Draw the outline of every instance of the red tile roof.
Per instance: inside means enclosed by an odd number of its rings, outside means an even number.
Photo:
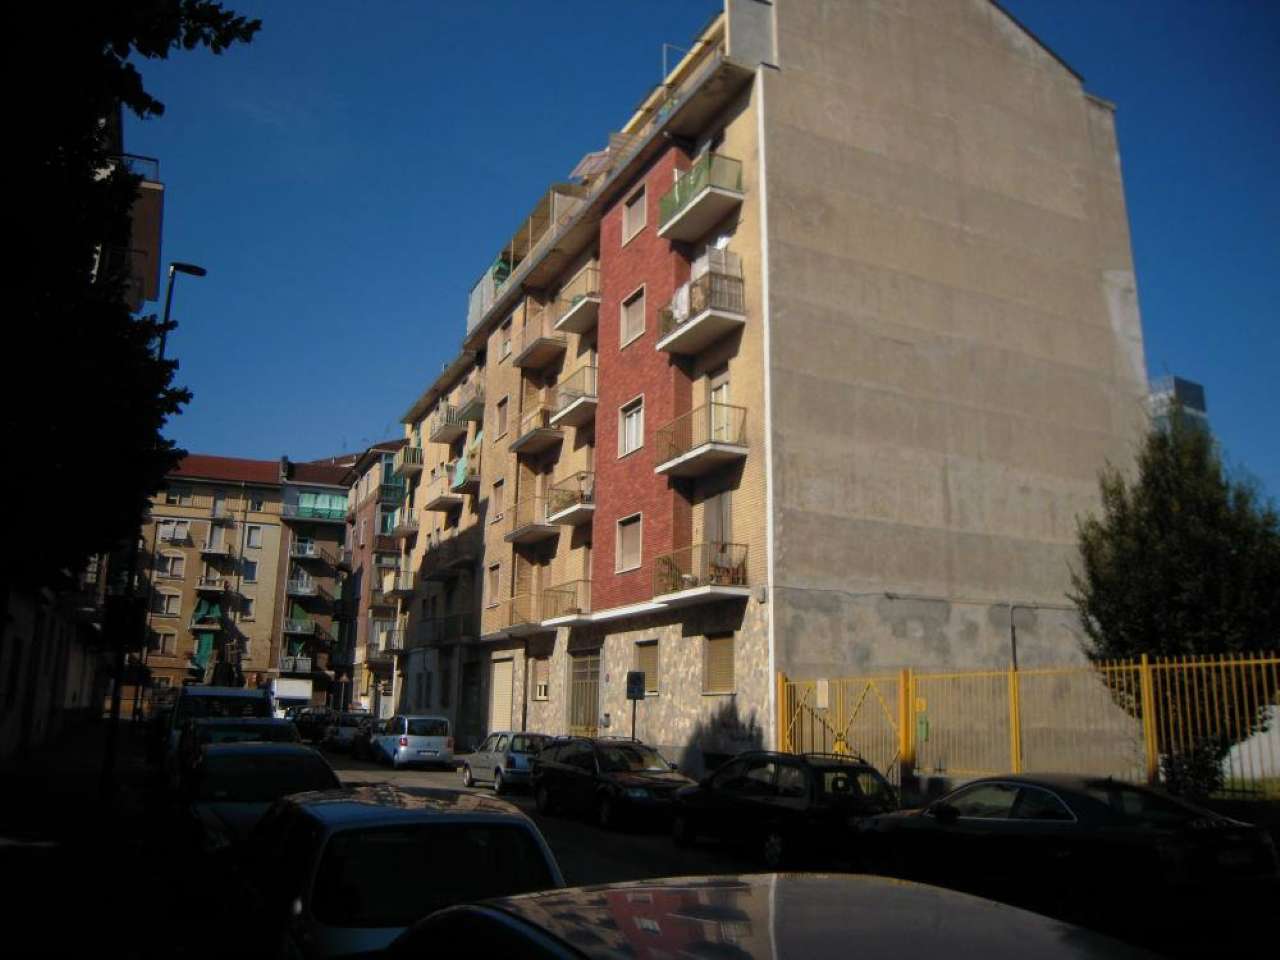
[[[279,485],[279,471],[280,465],[278,460],[257,460],[196,454],[188,454],[169,475],[201,479]]]
[[[350,467],[326,464],[302,463],[291,463],[289,481],[296,483],[311,483],[335,485],[345,485],[344,480]]]

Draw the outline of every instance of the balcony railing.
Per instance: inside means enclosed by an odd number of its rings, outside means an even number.
[[[429,543],[423,561],[424,578],[431,580],[448,580],[459,576],[463,570],[475,562],[479,552],[477,539],[474,535],[462,534]]]
[[[155,158],[129,154],[118,154],[112,158],[132,175],[139,176],[144,180],[154,182],[159,182],[159,160]]]
[[[317,620],[306,618],[286,618],[283,623],[283,631],[286,634],[301,635],[314,635],[317,631]]]
[[[419,520],[416,514],[406,507],[402,507],[396,514],[395,521],[391,531],[393,537],[402,538],[411,536],[416,534],[419,528]]]
[[[310,597],[329,599],[330,595],[316,580],[289,579],[286,585],[286,593],[291,596]]]
[[[201,541],[200,552],[205,555],[213,556],[228,557],[233,554],[233,550],[230,544],[225,540],[218,542],[212,542],[206,539]]]
[[[659,235],[669,239],[691,241],[699,239],[743,200],[742,167],[740,161],[712,152],[702,154],[659,201]]]
[[[401,598],[413,596],[415,588],[415,576],[410,572],[402,572],[395,575],[385,590],[391,596]]]
[[[282,515],[287,519],[345,523],[347,511],[347,506],[327,506],[305,505],[286,502],[283,506]]]
[[[436,413],[431,418],[429,424],[429,440],[434,443],[451,443],[459,437],[465,434],[467,429],[466,422],[461,416],[459,409],[452,405],[445,404],[437,409]]]
[[[507,530],[504,538],[507,542],[520,543],[536,542],[556,536],[559,532],[558,526],[547,521],[546,498],[538,496],[518,500],[506,516]]]
[[[382,482],[378,487],[377,496],[380,503],[394,505],[398,504],[404,499],[406,488],[404,481]]]
[[[548,492],[546,509],[549,522],[568,524],[576,524],[589,520],[594,511],[594,488],[595,474],[590,471],[578,471],[555,483]]]
[[[745,303],[744,282],[741,276],[712,271],[703,274],[678,291],[676,297],[659,313],[660,327],[657,349],[676,354],[694,354],[745,323]]]
[[[310,674],[312,671],[312,658],[309,656],[304,656],[282,655],[280,662],[280,672],[290,674],[301,673]]]
[[[375,607],[395,607],[397,604],[397,600],[387,592],[384,591],[381,585],[376,585],[370,588],[369,601],[370,606]]]
[[[420,446],[405,445],[398,450],[393,459],[393,473],[401,477],[406,477],[420,473],[423,468],[423,450]]]
[[[554,586],[543,591],[540,611],[543,621],[585,614],[591,611],[591,584],[589,580],[577,580]]]
[[[294,540],[290,545],[290,556],[299,559],[313,559],[322,561],[331,565],[335,564],[336,559],[333,553],[311,540]]]
[[[586,266],[560,289],[556,301],[556,318],[554,326],[557,331],[582,334],[596,327],[601,296],[600,271],[594,262]]]
[[[556,303],[544,304],[529,303],[525,323],[514,345],[514,366],[525,368],[539,368],[549,363],[564,352],[567,347],[567,336],[554,327],[557,316]]]
[[[552,422],[555,411],[550,404],[539,404],[537,407],[525,413],[520,422],[517,436],[510,445],[509,451],[519,453],[537,453],[549,448],[561,440],[563,435],[561,429]]]
[[[477,636],[475,613],[468,612],[427,619],[417,625],[414,646],[427,646],[463,642]]]
[[[742,459],[747,454],[746,408],[722,403],[713,402],[694,409],[659,428],[655,434],[656,458],[658,462],[655,472],[679,476],[695,476],[703,474],[726,462]]]
[[[482,629],[484,633],[514,630],[532,632],[539,626],[541,622],[539,597],[534,594],[523,594],[499,602],[486,608],[482,613]]]
[[[449,486],[450,490],[456,493],[475,493],[479,491],[481,459],[479,452],[468,452],[467,454],[451,462],[448,466]]]
[[[392,629],[384,629],[376,631],[371,645],[379,653],[388,654],[405,650],[405,632],[401,627]]]
[[[463,384],[459,390],[456,398],[459,415],[463,420],[482,422],[484,413],[485,393],[483,382],[477,375],[470,380]]]
[[[426,510],[447,512],[461,506],[463,499],[462,494],[453,490],[451,471],[452,464],[445,464],[437,468],[427,485],[423,493],[423,505]]]
[[[736,588],[735,593],[749,586],[747,570],[747,545],[718,542],[711,542],[695,545],[655,558],[653,570],[653,590],[655,598],[702,587]]]
[[[344,547],[339,550],[337,556],[337,565],[343,569],[350,570],[353,562],[353,550],[349,547]]]
[[[198,578],[196,585],[197,590],[208,592],[229,592],[230,588],[230,581],[223,577],[215,576],[211,577],[207,576],[202,576]]]
[[[554,410],[549,422],[556,426],[564,425],[579,426],[594,420],[598,397],[597,369],[594,365],[580,367],[554,388],[551,404]]]

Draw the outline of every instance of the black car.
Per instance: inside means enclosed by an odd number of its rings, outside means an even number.
[[[330,726],[335,722],[337,714],[331,708],[324,706],[311,706],[301,708],[290,719],[294,722],[303,741],[310,742],[322,742]]]
[[[675,842],[688,845],[704,834],[755,847],[768,867],[777,868],[787,861],[819,855],[841,858],[851,856],[851,828],[857,819],[898,809],[897,792],[878,770],[858,757],[829,754],[800,755],[749,751],[734,758],[698,783],[675,792],[672,826]]]
[[[925,808],[865,819],[858,824],[859,839],[877,871],[964,890],[1071,919],[1112,927],[1138,911],[1136,897],[1170,896],[1179,891],[1221,892],[1228,889],[1274,887],[1278,871],[1276,850],[1266,831],[1216,814],[1160,792],[1113,779],[1076,775],[1038,774],[982,778],[965,784]]]
[[[645,816],[666,815],[670,810],[672,796],[678,788],[694,782],[681,774],[652,747],[634,740],[572,738],[554,742],[539,754],[533,764],[531,783],[539,813],[563,811],[592,816],[601,827],[612,828],[624,820]]]
[[[371,717],[361,720],[351,741],[351,754],[354,759],[376,761],[377,757],[373,744],[373,738],[385,731],[386,720]]]

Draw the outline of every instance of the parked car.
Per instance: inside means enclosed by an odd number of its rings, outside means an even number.
[[[1235,882],[1274,884],[1280,874],[1275,847],[1267,832],[1150,789],[1107,778],[1072,775],[1037,774],[989,777],[969,782],[922,809],[868,818],[859,823],[859,837],[874,867],[883,872],[961,889],[1061,916],[1111,924],[1119,912],[1135,910],[1135,896],[1192,889],[1221,891]]]
[[[273,802],[288,794],[341,787],[339,779],[323,756],[313,749],[296,743],[243,742],[211,744],[204,747],[186,782],[191,814],[201,832],[206,852],[224,851],[238,844]]]
[[[262,688],[244,688],[193,684],[180,687],[172,711],[168,713],[162,760],[164,773],[171,781],[178,776],[178,750],[181,734],[190,720],[206,717],[232,718],[236,717],[273,718],[273,706],[269,690]]]
[[[898,809],[897,793],[879,771],[858,757],[828,754],[795,755],[766,752],[748,752],[735,757],[698,783],[676,791],[673,802],[672,834],[677,843],[690,844],[703,834],[754,847],[768,867],[776,869],[798,857],[831,856],[842,858],[852,854],[852,826],[860,818]]]
[[[370,717],[369,713],[364,711],[339,712],[325,733],[325,744],[333,749],[344,751],[351,749],[352,743],[361,723]]]
[[[299,743],[300,738],[295,725],[291,721],[274,718],[214,718],[196,718],[188,722],[180,737],[178,753],[178,772],[180,778],[185,779],[198,761],[205,746],[216,743],[262,742],[289,743]]]
[[[525,786],[529,784],[533,759],[551,741],[551,737],[541,734],[516,731],[501,731],[490,734],[482,744],[464,761],[462,769],[462,783],[470,788],[476,782],[487,781],[492,783],[495,794],[501,795],[507,788],[517,785]]]
[[[505,802],[460,791],[422,790],[411,794],[386,785],[298,795],[283,799],[269,811],[252,835],[245,872],[258,929],[254,939],[284,956],[316,958],[371,953],[385,948],[406,926],[440,908],[477,899],[564,887],[564,880],[550,848],[530,818]]]
[[[375,738],[385,730],[386,721],[382,719],[376,719],[371,716],[367,716],[358,725],[351,741],[351,753],[354,759],[373,760],[379,759],[375,747]]]
[[[535,758],[531,778],[537,809],[544,814],[565,811],[592,816],[601,827],[613,828],[628,820],[669,815],[674,791],[695,782],[682,774],[655,749],[638,741],[606,738],[556,740]]]
[[[442,764],[452,767],[454,743],[448,719],[443,717],[415,715],[396,715],[386,720],[384,729],[374,737],[375,751],[383,761],[396,768],[416,763]]]
[[[296,725],[303,740],[309,742],[317,743],[322,741],[336,717],[336,712],[327,706],[314,705],[301,708],[291,719]]]
[[[761,874],[659,879],[555,890],[449,907],[415,923],[392,944],[385,956],[417,960],[469,960],[474,957],[571,958],[659,957],[798,958],[805,960],[900,960],[904,952],[923,957],[971,956],[1002,960],[1115,960],[1153,956],[1098,934],[1026,911],[948,890],[865,875],[815,874]]]

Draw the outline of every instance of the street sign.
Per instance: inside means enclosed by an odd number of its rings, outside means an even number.
[[[645,675],[644,671],[628,671],[626,679],[627,695],[627,699],[633,701],[645,699]]]

